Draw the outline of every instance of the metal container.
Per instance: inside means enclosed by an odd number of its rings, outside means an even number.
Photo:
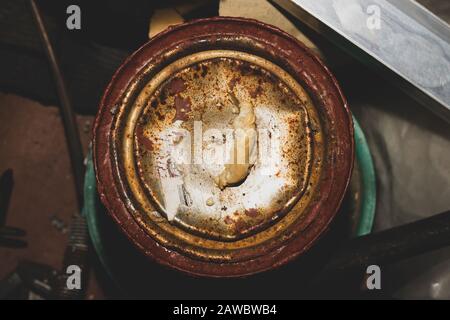
[[[306,251],[327,228],[339,208],[351,175],[354,153],[353,129],[351,115],[338,84],[319,58],[294,38],[278,29],[253,20],[220,17],[195,21],[171,28],[155,37],[132,55],[115,74],[102,99],[94,130],[94,161],[99,193],[103,203],[120,228],[143,253],[161,263],[191,274],[215,277],[243,276],[278,267]]]

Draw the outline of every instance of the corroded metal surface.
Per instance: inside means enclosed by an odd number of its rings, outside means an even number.
[[[96,120],[94,150],[97,179],[102,200],[112,216],[131,240],[147,254],[160,262],[190,273],[212,276],[236,276],[254,273],[281,265],[307,249],[327,227],[338,208],[348,183],[353,161],[353,136],[351,119],[344,99],[334,79],[316,57],[293,38],[272,27],[251,20],[224,18],[215,18],[197,21],[170,29],[155,38],[140,49],[117,72],[105,94]],[[256,129],[254,149],[256,156],[241,180],[227,187],[218,184],[216,178],[226,164],[198,160],[198,150],[204,153],[213,147],[226,155],[228,143],[235,136],[227,134],[245,104],[255,114],[251,127]],[[175,152],[180,145],[192,152],[188,161],[182,162],[188,154]],[[193,143],[197,134],[201,134],[200,145]],[[277,160],[266,166],[269,154]],[[270,150],[263,147],[274,142]]]
[[[139,194],[142,207],[146,207],[146,199],[151,198],[160,213],[170,218],[173,214],[173,222],[178,226],[208,238],[234,240],[266,228],[284,214],[303,193],[310,180],[312,143],[309,115],[315,115],[313,106],[306,92],[284,71],[266,60],[241,52],[225,50],[215,50],[187,56],[166,67],[145,86],[135,103],[131,106],[122,140],[131,137],[124,147],[124,167],[128,169],[126,175],[134,194]],[[259,141],[257,159],[248,176],[242,184],[221,190],[212,177],[216,171],[221,171],[220,159],[207,159],[207,154],[195,155],[194,135],[202,135],[200,152],[205,153],[212,147],[225,153],[227,139],[232,139],[231,124],[236,115],[234,111],[236,100],[254,105]],[[174,154],[175,149],[173,139],[185,153],[177,158]],[[322,156],[321,144],[316,143],[316,157]],[[268,146],[262,146],[266,137]],[[294,89],[289,88],[285,83],[289,83]],[[171,188],[171,178],[175,185]]]

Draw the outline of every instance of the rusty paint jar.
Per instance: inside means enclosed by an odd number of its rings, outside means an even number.
[[[144,254],[163,264],[191,274],[214,277],[233,277],[253,274],[278,267],[308,250],[325,231],[338,211],[351,176],[354,154],[353,125],[346,101],[334,77],[317,57],[296,39],[276,28],[253,20],[220,17],[195,21],[171,28],[153,38],[128,58],[115,74],[104,95],[95,121],[93,150],[97,184],[101,200],[118,226]],[[230,138],[225,132],[239,124],[247,129],[246,120],[258,134],[245,137],[246,147],[257,155],[255,161],[240,167],[202,163],[202,153],[213,145],[226,145]],[[182,142],[192,153],[188,161],[174,163],[173,146]],[[270,144],[277,164],[265,168],[262,161],[270,157],[263,147]],[[237,172],[245,174],[227,185],[220,182],[226,169],[228,179]],[[261,132],[267,133],[265,141]]]

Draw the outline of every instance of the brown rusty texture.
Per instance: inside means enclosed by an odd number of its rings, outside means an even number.
[[[152,39],[128,59],[116,73],[103,97],[94,130],[94,154],[99,193],[108,211],[124,232],[145,254],[161,263],[192,274],[219,277],[242,276],[278,267],[307,250],[326,229],[339,208],[352,171],[354,147],[351,117],[344,97],[334,78],[318,58],[294,38],[273,27],[252,20],[233,18],[212,18],[192,22],[172,28]],[[226,129],[236,115],[233,110],[237,100],[254,105],[257,127],[264,122],[264,114],[269,113],[282,132],[281,143],[282,170],[269,174],[262,179],[256,162],[246,179],[241,184],[220,190],[200,167],[191,165],[182,177],[184,185],[180,189],[185,204],[172,220],[168,218],[168,198],[162,187],[159,163],[162,151],[161,134],[176,125],[192,133],[195,121],[202,121],[204,131],[209,128]]]
[[[232,55],[244,59],[243,53],[223,50],[206,55],[207,60],[189,66],[174,74],[169,73],[169,79],[164,81],[153,93],[149,84],[142,92],[151,94],[142,101],[151,101],[143,105],[143,110],[140,117],[137,121],[135,155],[139,175],[136,179],[147,189],[149,197],[159,204],[160,211],[164,212],[164,192],[161,188],[158,158],[160,156],[161,132],[172,128],[177,120],[183,120],[181,127],[189,132],[194,130],[194,121],[202,120],[202,130],[215,129],[225,129],[214,139],[221,139],[225,144],[227,137],[225,130],[236,115],[232,113],[238,95],[242,101],[255,105],[260,113],[270,108],[280,127],[283,126],[284,131],[281,142],[284,160],[283,167],[274,172],[273,176],[267,175],[261,179],[262,166],[255,165],[253,171],[241,185],[221,190],[216,186],[202,166],[192,167],[189,174],[190,187],[185,184],[183,188],[186,197],[192,198],[190,190],[200,192],[203,199],[215,199],[209,206],[203,201],[186,206],[175,218],[174,222],[180,226],[205,236],[222,240],[236,240],[266,227],[287,211],[288,204],[294,202],[303,192],[310,178],[311,129],[308,124],[308,112],[301,107],[303,102],[279,79],[261,68],[241,60],[224,58],[223,55]],[[309,114],[313,113],[312,106],[304,92],[300,92],[304,101],[309,101]],[[322,151],[318,142],[316,152],[319,156]],[[136,171],[134,167],[130,167],[131,174]],[[251,204],[266,203],[257,207]],[[258,119],[258,124],[262,122],[268,119]],[[278,185],[270,182],[278,179]],[[211,58],[212,54],[221,58]],[[261,194],[264,189],[268,195]]]

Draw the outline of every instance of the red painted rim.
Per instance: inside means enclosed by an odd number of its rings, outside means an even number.
[[[219,17],[197,20],[170,28],[156,36],[131,55],[115,73],[103,96],[95,122],[93,147],[94,161],[98,190],[101,200],[114,220],[131,241],[146,255],[167,266],[195,275],[215,277],[227,277],[244,276],[279,267],[309,249],[328,227],[339,209],[350,179],[353,165],[354,153],[353,127],[351,115],[346,101],[336,80],[325,65],[315,54],[294,38],[281,30],[254,20],[235,18]],[[321,181],[324,191],[315,207],[312,221],[304,221],[306,228],[292,240],[283,246],[264,255],[252,259],[234,263],[210,263],[193,259],[180,253],[168,249],[162,246],[146,233],[135,220],[120,197],[120,187],[114,177],[114,166],[110,151],[112,142],[110,134],[114,116],[111,110],[120,101],[128,86],[151,59],[166,48],[176,43],[191,41],[193,37],[198,38],[205,37],[212,38],[226,35],[239,36],[250,36],[267,45],[267,50],[276,50],[276,54],[285,62],[290,74],[301,82],[329,122],[334,124],[335,134],[330,160],[323,174],[326,178]]]

